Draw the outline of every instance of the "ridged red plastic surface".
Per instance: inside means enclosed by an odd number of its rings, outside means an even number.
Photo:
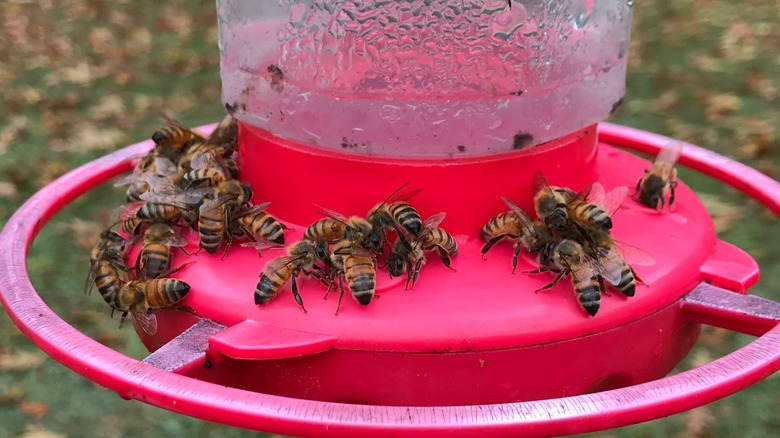
[[[123,395],[175,411],[237,426],[298,435],[361,436],[368,434],[387,436],[408,433],[430,436],[446,436],[455,431],[464,435],[518,436],[556,435],[609,428],[667,415],[712,401],[752,384],[780,368],[780,329],[776,326],[748,346],[706,365],[680,374],[639,385],[593,394],[532,402],[453,407],[404,407],[370,406],[315,402],[274,396],[233,389],[166,372],[122,355],[88,338],[68,325],[46,307],[30,284],[25,268],[26,251],[38,230],[58,209],[98,183],[129,168],[119,162],[150,147],[148,143],[129,148],[74,170],[34,196],[8,221],[0,240],[0,293],[6,309],[20,329],[47,353],[70,368]],[[691,145],[685,149],[681,163],[728,181],[741,190],[763,202],[774,211],[780,211],[780,188],[777,183],[753,170]],[[633,147],[648,152],[655,152],[669,139],[611,125],[601,125],[601,138],[615,145]]]

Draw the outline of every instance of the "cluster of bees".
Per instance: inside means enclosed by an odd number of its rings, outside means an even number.
[[[238,122],[228,115],[207,138],[166,116],[167,125],[151,136],[156,146],[139,160],[132,173],[114,185],[127,187],[127,203],[114,210],[112,225],[102,232],[91,254],[85,294],[95,287],[112,310],[122,312],[122,322],[129,313],[146,333],[156,334],[157,324],[153,309],[176,306],[190,291],[188,283],[168,277],[193,262],[171,269],[171,255],[174,247],[183,251],[188,242],[176,230],[176,226],[197,229],[200,249],[214,255],[224,243],[223,260],[235,238],[249,240],[241,245],[257,249],[284,246],[286,226],[265,211],[271,203],[252,205],[252,187],[238,180],[236,158]],[[317,278],[327,288],[326,297],[338,282],[340,292],[336,311],[337,315],[345,292],[344,280],[357,303],[367,306],[374,296],[377,259],[392,277],[406,275],[406,289],[414,287],[428,251],[435,251],[446,267],[452,270],[451,259],[459,251],[455,239],[439,226],[446,214],[442,212],[424,220],[408,201],[421,190],[402,192],[404,184],[375,206],[363,217],[346,215],[317,205],[323,218],[309,225],[302,239],[287,246],[286,255],[273,258],[263,269],[253,295],[256,304],[269,303],[289,280],[292,293],[299,306],[306,311],[295,280],[300,273]],[[555,272],[554,281],[538,290],[549,289],[569,274],[578,300],[588,314],[595,315],[607,283],[626,296],[633,296],[639,278],[630,264],[653,264],[652,257],[635,247],[630,254],[611,237],[612,215],[629,193],[625,186],[606,193],[598,182],[578,193],[565,188],[550,186],[540,172],[534,178],[535,220],[509,199],[503,198],[509,210],[490,219],[482,229],[482,257],[500,240],[514,240],[513,273],[521,249],[538,254],[539,268],[529,273]],[[634,199],[649,207],[663,209],[667,193],[673,204],[676,174],[674,166],[681,152],[681,143],[672,143],[665,147],[635,187]],[[129,250],[140,241],[142,246],[133,265],[127,264]]]
[[[338,212],[319,206],[323,218],[311,224],[304,233],[303,239],[288,246],[286,256],[277,257],[268,263],[261,274],[254,295],[256,305],[266,303],[273,299],[287,281],[291,281],[291,291],[298,305],[306,311],[297,287],[296,276],[301,272],[319,279],[327,287],[326,298],[338,279],[340,291],[336,312],[338,314],[344,292],[344,278],[352,295],[360,305],[368,305],[374,296],[377,258],[382,258],[391,276],[400,276],[407,272],[406,289],[412,288],[418,279],[420,270],[425,261],[425,251],[436,251],[446,267],[452,269],[450,257],[458,253],[457,243],[451,235],[439,226],[446,214],[441,212],[423,221],[418,211],[407,202],[420,190],[402,193],[405,183],[369,211],[365,218],[357,216],[348,217]],[[391,245],[390,240],[393,234],[397,237]]]
[[[158,308],[174,306],[184,298],[191,288],[185,282],[167,277],[190,264],[171,269],[171,249],[179,247],[183,252],[188,240],[178,234],[174,227],[189,227],[198,230],[199,248],[214,254],[225,240],[224,257],[234,237],[246,237],[259,248],[265,245],[283,245],[285,226],[264,211],[269,204],[249,206],[253,191],[248,184],[238,181],[237,165],[233,156],[237,147],[237,121],[228,115],[207,138],[167,117],[167,125],[151,135],[156,147],[141,158],[131,174],[117,182],[115,186],[127,186],[127,203],[116,209],[112,216],[113,225],[104,231],[92,251],[85,292],[90,293],[94,285],[114,311],[122,311],[122,322],[129,313],[148,334],[156,334],[156,319],[151,311]],[[130,267],[126,262],[130,248],[140,240],[142,245],[134,264]],[[117,224],[120,232],[112,230]]]
[[[570,275],[573,288],[579,304],[592,317],[599,310],[601,293],[606,293],[606,282],[619,292],[629,297],[635,294],[637,282],[643,283],[629,262],[639,265],[650,265],[654,263],[653,257],[641,250],[618,242],[611,236],[612,216],[628,196],[629,190],[625,185],[606,193],[600,182],[593,183],[577,194],[568,188],[550,186],[542,173],[536,172],[533,182],[533,199],[536,216],[535,220],[511,200],[502,198],[509,210],[493,217],[484,225],[480,235],[485,242],[481,250],[482,258],[497,243],[505,239],[514,241],[512,272],[516,270],[518,255],[523,247],[529,252],[538,254],[539,268],[527,273],[556,272],[555,280],[534,292],[553,288],[565,275]],[[674,201],[674,191],[677,184],[674,166],[681,153],[682,143],[674,142],[664,146],[653,164],[637,183],[633,199],[651,208],[662,210],[668,193],[670,207]]]

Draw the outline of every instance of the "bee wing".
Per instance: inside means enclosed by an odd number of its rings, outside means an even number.
[[[534,231],[533,222],[530,216],[511,200],[505,197],[502,197],[503,202],[507,205],[514,214],[517,215],[523,226],[529,233]]]
[[[613,249],[606,251],[602,251],[596,259],[590,259],[592,266],[596,273],[613,285],[619,284],[622,276],[622,267],[625,262],[618,252]]]
[[[629,188],[626,186],[619,186],[607,193],[606,193],[602,184],[598,182],[592,183],[592,188],[586,202],[596,205],[605,211],[609,216],[613,216],[629,195]]]
[[[345,223],[345,224],[349,224],[349,217],[343,214],[331,209],[322,206],[317,204],[313,204],[320,210],[315,211],[319,214],[338,220]]]
[[[148,176],[144,175],[134,174],[130,174],[118,179],[113,185],[115,187],[120,187],[129,185],[137,183],[143,183],[148,184],[146,180]]]
[[[267,263],[261,273],[264,274],[278,271],[285,267],[299,258],[299,257],[294,258],[287,256],[278,256]]]
[[[154,159],[155,173],[160,176],[165,177],[172,176],[178,172],[178,167],[176,163],[167,158],[163,157],[155,157]]]
[[[655,160],[655,163],[666,163],[672,166],[677,163],[682,151],[683,147],[683,143],[679,141],[673,141],[666,144],[661,150],[658,154]]]
[[[651,266],[656,264],[656,261],[652,255],[641,249],[623,242],[615,241],[615,245],[616,245],[626,263],[633,265],[646,266]]]
[[[402,193],[393,198],[391,202],[404,201],[406,201],[410,199],[418,194],[423,190],[422,188],[418,188],[407,192]]]
[[[98,260],[90,260],[90,267],[86,281],[85,286],[84,292],[86,295],[90,295],[93,288],[97,270]]]
[[[208,212],[217,208],[224,204],[225,200],[218,198],[216,199],[207,199],[200,205],[199,209],[199,213],[202,214],[205,212]]]
[[[427,229],[432,229],[438,227],[445,217],[447,212],[440,212],[433,215],[426,219],[423,223],[423,227]]]
[[[171,247],[183,247],[188,244],[188,240],[184,237],[177,234],[172,234],[161,241],[160,244]]]
[[[144,202],[135,202],[121,205],[112,210],[110,217],[110,223],[115,224],[134,216],[139,208],[143,206]]]
[[[244,209],[235,217],[236,219],[245,216],[253,214],[258,213],[267,209],[271,204],[271,202],[266,202]]]
[[[239,245],[245,247],[249,247],[254,248],[259,250],[266,249],[279,248],[284,247],[284,245],[265,241],[260,241],[256,242],[244,242]]]
[[[660,164],[668,164],[668,166],[661,166],[662,170],[660,176],[664,181],[667,181],[671,175],[674,166],[680,158],[680,154],[682,153],[683,143],[680,141],[673,141],[666,144],[661,150],[655,158],[653,165]]]
[[[209,167],[211,163],[210,155],[206,152],[200,151],[196,151],[192,156],[190,163],[191,169],[205,169]]]
[[[151,336],[156,335],[158,326],[156,315],[152,314],[148,314],[145,309],[140,306],[133,306],[130,310],[132,315],[134,319],[142,330],[147,334]]]

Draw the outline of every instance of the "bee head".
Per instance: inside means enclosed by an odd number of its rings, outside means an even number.
[[[391,276],[396,277],[402,275],[406,268],[406,265],[404,261],[400,256],[393,252],[388,256],[387,260],[387,264],[389,272]]]

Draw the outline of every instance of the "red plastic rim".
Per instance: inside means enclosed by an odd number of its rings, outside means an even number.
[[[150,148],[150,141],[134,145],[73,170],[36,194],[13,215],[0,235],[0,298],[15,324],[39,347],[58,361],[80,374],[127,397],[180,413],[239,427],[289,434],[326,436],[393,435],[411,432],[428,436],[446,436],[456,430],[459,434],[478,436],[557,435],[606,429],[666,416],[716,400],[753,384],[780,368],[780,326],[776,326],[747,346],[701,367],[645,384],[593,394],[531,402],[451,407],[397,407],[354,405],[318,402],[280,397],[229,388],[166,372],[128,357],[106,347],[74,329],[48,308],[31,285],[25,266],[27,250],[41,227],[66,204],[98,184],[130,168],[129,158]],[[751,168],[693,145],[686,145],[680,163],[720,180],[740,190],[780,214],[780,184]],[[616,146],[647,153],[655,153],[671,139],[637,130],[603,123],[600,127],[600,139]]]

